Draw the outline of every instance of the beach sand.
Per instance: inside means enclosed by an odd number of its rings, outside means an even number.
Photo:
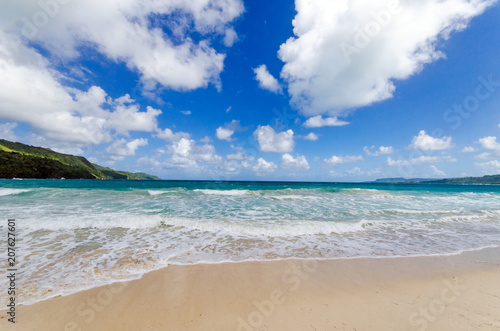
[[[148,273],[138,280],[113,284],[17,308],[15,326],[8,322],[5,311],[1,313],[0,330],[33,330],[359,330],[500,330],[500,249],[489,248],[483,250],[448,256],[393,258],[368,258],[333,260],[293,260],[195,265],[191,266],[172,266]]]

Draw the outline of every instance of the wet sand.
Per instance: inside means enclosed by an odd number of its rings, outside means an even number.
[[[17,307],[15,325],[8,322],[5,309],[1,312],[0,329],[5,330],[271,330],[493,330],[500,330],[500,248],[489,248],[483,250],[448,256],[396,258],[368,258],[333,260],[296,260],[172,266],[146,274],[139,280],[112,284],[63,297],[58,297],[31,305]]]

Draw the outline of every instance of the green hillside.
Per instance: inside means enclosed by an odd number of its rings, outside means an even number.
[[[124,171],[117,171],[94,164],[90,162],[84,157],[59,153],[47,148],[36,147],[0,139],[0,178],[61,178],[76,179],[78,178],[91,179],[97,178],[102,179],[161,179],[157,177],[143,173],[132,173]]]
[[[460,178],[450,179],[446,179],[435,181],[432,182],[435,183],[440,183],[461,184],[500,184],[500,175],[486,175],[488,176],[478,177],[470,177]]]

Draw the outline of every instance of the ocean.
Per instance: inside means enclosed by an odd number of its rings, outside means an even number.
[[[135,279],[149,271],[172,265],[271,260],[295,258],[314,258],[318,259],[456,254],[465,251],[500,245],[500,185],[458,185],[424,184],[244,182],[90,180],[0,180],[0,234],[5,239],[7,235],[7,219],[16,219],[16,236],[19,302],[29,304],[58,295],[63,295],[116,281]],[[7,270],[7,252],[2,263]]]

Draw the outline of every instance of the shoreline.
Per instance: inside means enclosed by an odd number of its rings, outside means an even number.
[[[182,266],[173,265],[146,273],[139,279],[116,283],[17,307],[17,324],[8,323],[3,309],[0,328],[23,330],[47,330],[51,329],[72,330],[139,330],[143,329],[176,330],[329,330],[335,329],[380,330],[384,329],[437,330],[464,330],[481,326],[485,328],[500,328],[500,285],[497,280],[500,275],[500,247],[463,252],[453,255],[329,259],[295,259],[268,261],[186,265]]]
[[[55,294],[52,296],[20,304],[20,306],[30,306],[53,299],[53,298],[70,296],[78,293],[91,290],[97,288],[108,286],[117,283],[124,283],[139,280],[147,274],[171,267],[207,266],[229,264],[258,263],[265,263],[295,261],[299,262],[304,261],[314,261],[318,262],[325,261],[352,260],[375,259],[395,259],[418,258],[427,258],[459,256],[463,254],[478,252],[489,249],[498,249],[500,255],[500,246],[492,245],[471,249],[465,249],[457,252],[449,253],[443,253],[424,255],[416,255],[402,256],[398,255],[392,256],[358,256],[352,257],[316,258],[280,258],[264,260],[253,260],[231,261],[210,262],[204,261],[186,264],[178,263],[174,263],[154,268],[126,279],[114,279],[95,286],[82,288]],[[0,306],[0,314],[7,309]]]

